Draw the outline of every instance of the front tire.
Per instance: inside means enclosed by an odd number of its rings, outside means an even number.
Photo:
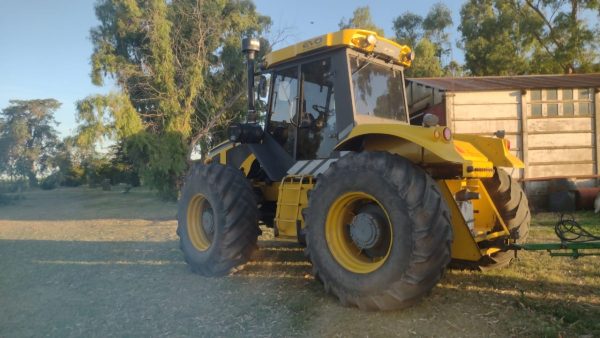
[[[193,271],[205,276],[220,276],[228,274],[233,268],[248,261],[252,253],[257,247],[257,238],[260,232],[258,225],[258,214],[256,198],[249,183],[240,171],[232,167],[213,163],[207,165],[197,164],[192,168],[185,181],[178,207],[178,227],[177,232],[180,238],[180,247],[184,254],[185,260]]]
[[[337,161],[320,177],[310,197],[306,218],[307,253],[313,265],[313,275],[324,283],[325,290],[337,296],[343,304],[352,305],[367,310],[393,310],[410,305],[426,294],[436,285],[449,261],[452,232],[449,210],[435,181],[425,172],[404,158],[383,152],[350,153]]]

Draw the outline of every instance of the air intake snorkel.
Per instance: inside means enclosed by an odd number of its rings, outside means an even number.
[[[260,41],[256,38],[251,37],[247,37],[242,40],[242,52],[246,54],[247,62],[247,74],[248,82],[247,86],[248,96],[248,110],[246,120],[247,123],[256,123],[257,118],[256,115],[254,100],[254,61],[257,53],[260,49]]]
[[[254,61],[256,57],[256,53],[260,50],[260,42],[257,38],[247,37],[242,40],[242,52],[246,54],[247,62],[247,76],[248,80],[247,87],[248,109],[245,123],[233,123],[228,128],[228,137],[230,141],[244,143],[257,143],[261,141],[263,134],[262,128],[257,122],[257,117],[254,100],[255,96],[254,91]]]

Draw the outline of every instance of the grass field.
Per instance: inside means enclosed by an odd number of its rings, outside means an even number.
[[[206,278],[192,274],[183,262],[175,233],[176,204],[159,201],[148,191],[134,189],[129,194],[79,188],[29,192],[15,205],[0,207],[0,337],[49,336],[59,337],[82,336],[249,336],[256,337],[283,336],[464,336],[478,337],[487,336],[600,336],[600,256],[574,260],[567,258],[551,258],[544,252],[524,252],[509,268],[484,273],[450,270],[430,295],[417,305],[403,311],[376,313],[341,307],[310,275],[310,263],[304,259],[301,248],[293,244],[275,241],[266,234],[259,244],[261,248],[242,270],[225,278]],[[530,242],[555,241],[552,228],[557,216],[550,214],[538,214],[534,218]],[[600,230],[600,218],[590,213],[580,213],[575,216],[596,231]]]

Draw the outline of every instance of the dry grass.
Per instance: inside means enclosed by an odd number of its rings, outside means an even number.
[[[260,244],[262,248],[242,270],[226,278],[205,278],[192,274],[182,262],[175,234],[175,204],[162,202],[146,191],[134,189],[130,194],[82,189],[28,192],[19,204],[0,208],[0,337],[40,336],[203,336],[473,336],[600,336],[600,259],[593,257],[574,260],[567,258],[550,258],[546,253],[532,252],[522,253],[517,261],[507,269],[483,273],[449,270],[443,280],[423,302],[407,310],[385,313],[373,313],[340,306],[335,299],[325,294],[319,283],[310,276],[310,264],[303,258],[302,249],[291,243],[276,242],[266,234]],[[554,240],[552,227],[555,217],[549,213],[535,216],[531,237],[533,242]],[[600,221],[593,214],[585,213],[576,216],[599,231]]]

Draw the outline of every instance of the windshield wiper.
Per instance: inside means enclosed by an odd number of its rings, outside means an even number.
[[[351,75],[354,75],[363,69],[371,63],[371,60],[370,59],[366,59],[365,63],[362,65],[357,69],[353,72],[352,71]]]

